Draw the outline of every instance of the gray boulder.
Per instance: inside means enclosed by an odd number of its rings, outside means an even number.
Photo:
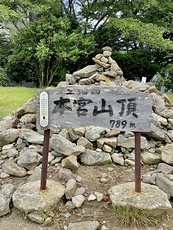
[[[43,135],[39,134],[39,133],[29,129],[21,129],[19,135],[20,138],[25,139],[28,143],[37,144],[43,144],[43,139],[44,139]]]
[[[18,187],[14,193],[12,198],[14,207],[18,209],[26,214],[32,213],[41,214],[49,211],[53,211],[56,208],[59,201],[62,197],[64,194],[64,190],[65,190],[64,186],[57,182],[52,180],[47,180],[47,186],[46,190],[40,190],[40,181],[38,180],[33,182],[29,182]]]
[[[141,184],[141,188],[142,192],[140,193],[135,193],[135,183],[133,182],[129,182],[127,183],[121,184],[111,187],[108,191],[109,196],[110,194],[110,199],[114,208],[115,206],[119,205],[124,206],[133,206],[139,208],[152,210],[156,209],[160,209],[171,208],[171,203],[169,202],[167,194],[161,190],[156,186],[143,183]]]
[[[0,132],[1,132],[8,129],[12,128],[12,126],[13,122],[11,118],[5,118],[7,119],[0,120]]]
[[[15,129],[11,129],[13,128],[6,130],[2,132],[0,132],[0,147],[5,146],[3,145],[7,145],[15,141],[16,141],[17,137],[18,138],[20,131],[21,130]]]
[[[15,186],[11,184],[6,184],[2,185],[2,187],[0,191],[0,217],[5,215],[9,213],[11,211],[10,208],[10,204],[12,196],[15,190]]]
[[[157,173],[156,178],[156,186],[166,193],[168,196],[169,197],[173,197],[173,181],[171,181],[167,178],[161,173]]]
[[[89,65],[85,67],[84,68],[77,71],[73,73],[73,75],[76,79],[76,77],[79,78],[77,77],[82,78],[86,78],[92,76],[97,70],[97,69],[96,65]]]
[[[161,157],[162,161],[168,164],[173,165],[173,143],[169,144],[165,144],[167,145],[163,146],[160,148],[162,152],[161,153]]]
[[[81,162],[87,165],[102,165],[106,163],[110,163],[112,162],[110,154],[102,151],[96,151],[87,149],[86,152],[81,154],[80,156]]]
[[[50,140],[50,147],[55,150],[59,153],[64,155],[66,156],[75,155],[79,155],[86,150],[85,149],[83,146],[77,145],[69,141],[63,137],[57,134],[53,134]]]
[[[22,167],[21,167],[15,163],[11,161],[8,161],[4,163],[2,167],[2,168],[4,172],[9,174],[10,175],[18,177],[23,177],[27,175],[25,174],[27,174],[25,169]]]
[[[117,146],[120,146],[128,149],[129,148],[134,148],[135,146],[135,141],[134,137],[127,137],[127,139],[124,135],[120,134],[118,137],[117,142]],[[147,149],[148,147],[148,143],[146,138],[142,136],[141,137],[141,149]]]
[[[42,157],[42,156],[32,149],[25,149],[20,153],[17,163],[18,165],[27,169],[30,170],[34,169],[35,167],[41,163]]]
[[[141,158],[143,163],[149,165],[156,165],[161,162],[161,154],[149,152],[150,151],[143,151],[141,154]]]
[[[67,226],[67,230],[97,230],[99,227],[99,222],[97,221],[81,221],[83,222],[70,223],[68,227]]]

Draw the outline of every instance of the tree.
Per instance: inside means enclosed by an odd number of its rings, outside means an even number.
[[[67,18],[57,18],[51,15],[51,19],[43,18],[34,21],[29,24],[28,27],[24,28],[18,33],[14,36],[15,44],[12,55],[10,55],[8,65],[10,66],[17,62],[20,63],[27,64],[28,68],[35,71],[35,75],[39,82],[39,86],[42,87],[49,86],[52,82],[54,78],[57,74],[57,72],[64,60],[71,60],[75,61],[82,55],[87,55],[91,49],[93,43],[92,38],[82,34],[78,29],[71,31],[71,21]],[[33,73],[31,72],[31,73],[33,77]]]
[[[6,22],[12,22],[16,30],[12,32],[13,36],[14,46],[12,53],[9,57],[7,66],[10,74],[16,71],[16,63],[19,70],[23,69],[26,70],[26,74],[39,79],[39,85],[49,85],[53,81],[61,78],[57,75],[62,72],[60,69],[65,73],[67,69],[72,70],[76,65],[79,69],[84,64],[90,63],[90,55],[97,51],[99,52],[103,46],[108,45],[112,47],[114,51],[113,56],[119,63],[120,67],[124,70],[126,79],[134,79],[137,77],[147,76],[149,81],[155,73],[169,68],[173,60],[172,50],[173,50],[172,34],[173,28],[173,4],[172,0],[163,1],[159,0],[63,0],[1,0],[0,7],[1,14],[0,19]]]
[[[57,76],[58,71],[64,61],[72,60],[73,62],[77,61],[80,56],[83,55],[87,56],[93,48],[93,40],[92,36],[85,35],[81,33],[80,28],[77,27],[75,22],[72,18],[67,15],[63,17],[60,15],[64,15],[59,10],[55,10],[55,5],[56,1],[51,2],[51,7],[45,4],[39,6],[38,11],[34,10],[32,13],[36,19],[33,19],[22,28],[17,27],[17,23],[15,26],[17,29],[16,33],[13,35],[14,45],[11,54],[8,59],[7,72],[10,74],[14,73],[16,66],[25,68],[25,74],[30,75],[29,78],[33,78],[34,75],[38,79],[40,87],[49,86],[52,82],[55,76]],[[31,5],[23,6],[22,4],[22,10],[24,7],[25,11]],[[19,5],[15,5],[15,8],[20,6]],[[31,2],[30,0],[25,2]],[[22,21],[24,25],[25,22]]]
[[[142,54],[143,50],[143,57],[145,57],[142,62],[138,69],[139,71],[138,73],[140,77],[148,75],[148,80],[150,80],[155,72],[151,71],[146,71],[152,69],[156,71],[155,73],[165,69],[166,66],[169,67],[169,64],[173,62],[172,49],[173,51],[173,43],[171,39],[171,35],[173,30],[172,18],[173,20],[173,2],[169,0],[169,1],[146,0],[142,1],[138,0],[133,0],[129,1],[124,1],[124,6],[119,14],[119,18],[112,17],[106,25],[106,29],[108,30],[107,34],[112,45],[120,50],[127,52],[127,55],[122,54],[122,60],[119,60],[121,64],[124,60],[125,56],[128,56],[136,53],[137,49]],[[133,69],[133,75],[136,69],[133,60],[130,64],[130,60],[127,65],[128,65],[127,69]],[[147,62],[148,66],[145,66],[146,62],[146,57],[151,62]],[[122,64],[122,69],[126,69],[126,65]],[[112,35],[113,33],[116,39],[112,39]],[[132,76],[130,73],[130,80]],[[148,56],[150,52],[151,56]]]

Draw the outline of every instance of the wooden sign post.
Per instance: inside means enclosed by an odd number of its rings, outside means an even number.
[[[117,87],[83,86],[67,86],[38,92],[38,99],[39,106],[37,106],[37,128],[47,130],[51,129],[51,127],[64,128],[72,128],[92,125],[123,131],[131,131],[135,133],[135,167],[136,165],[135,174],[135,191],[140,192],[140,162],[140,132],[149,132],[151,127],[152,100],[150,96],[147,94],[121,87]],[[42,180],[45,181],[45,164],[42,167]],[[46,188],[45,182],[42,183],[41,190]],[[45,146],[44,151],[48,151]],[[43,161],[47,158],[43,156]],[[47,146],[48,146],[47,140],[45,141]],[[46,135],[47,139],[49,134],[45,134]]]
[[[141,191],[141,161],[140,163],[141,159],[140,160],[141,156],[141,134],[140,132],[136,132],[134,133],[135,137],[135,192],[140,193]]]

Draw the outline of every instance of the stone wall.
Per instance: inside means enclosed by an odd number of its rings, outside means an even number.
[[[93,58],[94,64],[86,67],[71,74],[66,74],[66,81],[60,83],[57,87],[74,84],[83,85],[90,85],[94,84],[103,86],[122,87],[142,92],[149,93],[153,99],[153,108],[152,115],[151,132],[147,133],[142,133],[141,140],[141,160],[142,164],[153,165],[160,165],[157,171],[143,176],[144,182],[155,184],[166,192],[169,196],[173,196],[172,186],[173,180],[172,176],[173,168],[173,108],[171,103],[166,94],[162,94],[150,83],[143,83],[132,81],[126,81],[123,76],[123,72],[115,61],[111,57],[111,51],[110,47],[103,47],[103,54],[98,54]],[[134,133],[130,132],[122,132],[115,130],[106,129],[101,127],[88,126],[77,128],[60,130],[56,127],[52,128],[50,140],[49,157],[48,161],[50,166],[56,166],[61,165],[61,169],[59,172],[59,178],[66,181],[69,181],[69,173],[74,172],[79,168],[80,164],[91,165],[116,164],[121,165],[134,166]],[[7,117],[0,121],[0,182],[11,176],[20,177],[24,177],[34,170],[40,179],[40,167],[36,167],[41,163],[42,158],[43,138],[43,130],[36,130],[36,97],[29,101],[16,111],[11,117]],[[9,205],[12,194],[5,201],[4,207],[3,204],[4,200],[0,199],[1,208],[0,211],[0,217],[10,212]],[[14,193],[14,186],[10,185],[3,188],[10,190],[10,194]],[[1,189],[1,196],[3,190]]]
[[[103,47],[103,54],[98,54],[93,58],[94,64],[77,71],[70,75],[66,74],[66,81],[60,83],[57,87],[64,85],[75,84],[92,84],[106,86],[124,87],[142,92],[149,93],[153,100],[153,107],[151,128],[151,132],[147,133],[142,133],[141,142],[141,159],[144,164],[156,164],[164,162],[173,166],[173,108],[169,99],[166,94],[161,95],[159,91],[150,83],[143,83],[132,81],[126,81],[123,76],[123,73],[116,61],[111,58],[111,47]],[[90,126],[88,127],[83,127],[66,130],[64,129],[60,130],[56,127],[51,131],[50,146],[50,153],[52,156],[52,164],[59,162],[67,157],[76,156],[83,163],[88,165],[101,164],[105,162],[112,162],[123,165],[134,165],[134,134],[131,132],[122,132],[98,127]],[[30,100],[24,105],[16,111],[12,117],[7,117],[0,121],[0,146],[3,158],[10,157],[15,159],[20,166],[23,152],[34,151],[36,155],[41,153],[43,141],[43,131],[36,131],[36,98]],[[38,155],[35,160],[37,160],[36,166],[40,161]],[[33,154],[27,154],[31,156]]]

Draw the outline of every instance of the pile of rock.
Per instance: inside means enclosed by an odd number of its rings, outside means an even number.
[[[67,199],[72,200],[73,207],[80,207],[84,201],[83,193],[85,189],[81,188],[80,192],[76,190],[76,182],[82,178],[76,178],[73,173],[78,169],[81,163],[87,165],[100,165],[109,163],[134,166],[134,134],[131,132],[123,132],[107,129],[100,127],[90,126],[70,129],[61,129],[55,128],[51,130],[49,157],[49,166],[59,167],[59,178],[67,183],[63,193]],[[71,75],[66,75],[66,81],[60,83],[57,87],[62,85],[77,84],[85,85],[94,84],[98,84],[106,86],[119,86],[142,92],[149,93],[153,99],[153,108],[151,128],[151,132],[147,133],[142,133],[141,142],[141,160],[142,164],[155,165],[162,163],[173,165],[173,111],[171,103],[166,94],[161,95],[155,87],[150,83],[143,83],[132,81],[125,81],[122,71],[117,64],[111,57],[111,48],[105,47],[102,54],[98,54],[93,59],[95,65],[86,67],[81,70],[75,72]],[[40,178],[40,164],[42,159],[43,131],[36,129],[36,98],[30,100],[24,105],[16,111],[12,117],[7,117],[0,121],[0,149],[1,153],[0,160],[0,178],[1,182],[10,176],[23,177],[29,174],[38,175],[33,180]],[[6,198],[2,191],[7,190],[5,184],[0,191],[0,216],[5,215],[9,210],[9,202],[14,191],[14,187],[10,185],[9,192]],[[165,179],[160,182],[164,175],[158,174],[153,180],[153,175],[145,177],[145,181],[154,183],[162,189],[162,184],[169,180],[172,187],[173,179],[173,170],[171,169]],[[102,194],[96,193],[89,199],[102,199]],[[169,196],[173,196],[173,190],[166,191]],[[103,181],[107,178],[102,177]],[[5,208],[2,204],[6,204]]]
[[[114,83],[117,85],[121,85],[121,83],[125,81],[122,70],[121,69],[118,65],[116,61],[111,58],[112,50],[110,47],[104,47],[103,50],[103,54],[98,54],[94,57],[92,59],[95,63],[95,65],[89,65],[77,71],[72,74],[66,74],[66,80],[67,84],[72,85],[76,84],[83,85],[89,85],[94,84],[101,85],[103,86],[108,84],[113,87]]]
[[[172,197],[173,197],[173,167],[167,164],[163,163],[159,163],[157,169],[153,171],[148,172],[147,174],[143,175],[142,179],[144,183],[148,183],[154,185],[155,185],[165,192],[168,196],[169,198]]]

